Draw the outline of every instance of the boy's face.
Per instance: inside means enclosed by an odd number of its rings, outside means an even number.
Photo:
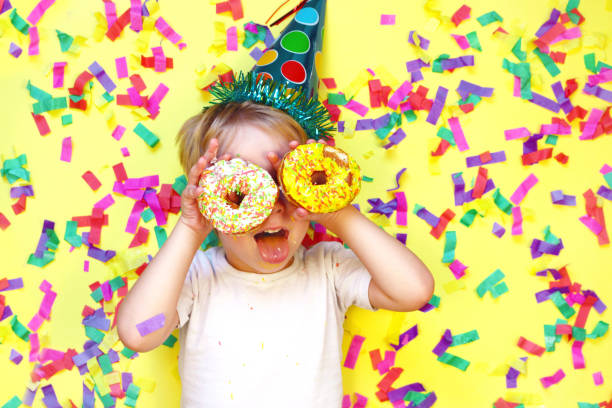
[[[295,220],[292,215],[296,207],[287,201],[279,190],[279,195],[271,215],[266,219],[262,225],[247,233],[239,235],[226,234],[216,231],[225,249],[227,261],[237,269],[248,272],[263,273],[270,273],[280,271],[293,262],[293,255],[300,246],[308,228],[309,222],[305,220],[299,221]],[[275,152],[280,159],[289,151],[289,139],[273,131],[249,125],[244,125],[237,129],[236,133],[230,141],[221,145],[219,156],[226,153],[231,154],[232,158],[239,157],[246,161],[264,168],[276,180],[276,172],[267,157],[269,152]],[[262,234],[265,230],[274,234]]]

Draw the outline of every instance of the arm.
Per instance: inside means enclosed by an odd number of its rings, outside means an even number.
[[[369,295],[370,303],[376,308],[398,311],[410,311],[419,309],[431,299],[434,289],[434,282],[432,274],[420,259],[410,250],[363,215],[354,206],[350,205],[332,214],[319,214],[321,223],[346,243],[357,256],[366,268],[372,277],[369,288]]]
[[[207,151],[190,170],[188,177],[188,183],[181,196],[182,214],[167,240],[143,272],[122,302],[117,313],[117,329],[120,340],[130,349],[140,352],[152,350],[162,344],[179,322],[177,307],[179,297],[190,265],[199,247],[212,228],[199,211],[197,197],[203,192],[202,188],[196,186],[203,169],[209,165],[217,153],[218,143],[216,139],[212,139]],[[161,313],[165,314],[165,323],[164,327],[143,337],[142,338],[135,325]]]

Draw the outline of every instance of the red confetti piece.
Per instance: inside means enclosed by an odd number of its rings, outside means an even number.
[[[448,209],[443,212],[440,218],[438,223],[429,233],[437,239],[439,239],[441,235],[444,231],[449,222],[454,218],[455,214],[452,210]]]
[[[0,229],[5,230],[10,226],[10,222],[2,212],[0,212]]]
[[[542,356],[545,351],[545,348],[538,345],[528,340],[521,336],[518,341],[517,346],[526,351],[527,353],[538,356]]]
[[[327,89],[335,89],[337,86],[336,82],[334,78],[322,78],[321,81],[323,82]]]
[[[451,19],[457,28],[461,22],[465,20],[470,18],[470,16],[471,8],[466,5],[462,5],[453,15]]]
[[[591,189],[588,189],[583,195],[586,201],[585,205],[587,214],[588,216],[593,218],[602,226],[602,230],[597,236],[599,245],[605,245],[610,243],[607,231],[604,217],[603,208],[597,205],[597,199],[595,195]]]
[[[26,210],[26,197],[25,195],[21,195],[18,200],[18,201],[13,204],[12,208],[14,212],[16,216]]]
[[[86,171],[82,176],[82,177],[92,190],[95,191],[101,186],[101,182],[99,180],[91,171]]]
[[[567,53],[559,52],[552,52],[551,51],[550,56],[554,62],[562,64],[565,62],[566,54]]]
[[[37,115],[33,113],[31,113],[36,125],[39,132],[41,136],[42,136],[46,135],[50,133],[50,129],[48,124],[44,116],[42,115]]]
[[[488,170],[484,167],[480,166],[478,170],[478,174],[475,183],[474,188],[472,191],[472,198],[476,199],[482,197],[486,188],[486,186],[488,175]]]
[[[128,8],[113,24],[106,33],[106,35],[111,41],[115,41],[121,34],[123,30],[127,25],[130,21],[131,18],[130,13],[130,8]]]
[[[140,226],[134,237],[129,245],[129,248],[137,247],[146,243],[148,239],[149,234],[149,230],[145,228],[141,227]]]

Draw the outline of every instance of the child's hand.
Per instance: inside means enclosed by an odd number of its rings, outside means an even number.
[[[182,213],[179,220],[196,233],[201,234],[213,228],[208,221],[200,212],[197,198],[203,192],[203,188],[198,186],[199,179],[204,169],[215,163],[218,149],[218,143],[217,139],[211,139],[208,149],[205,153],[190,170],[188,176],[188,184],[183,191],[181,198],[181,205]],[[228,160],[232,157],[228,154],[226,154],[220,159],[224,160]]]
[[[339,213],[343,211],[343,209],[330,213],[312,213],[302,207],[296,207],[292,214],[293,218],[297,220],[304,220],[313,221],[325,226],[327,226],[337,218]],[[278,172],[282,159],[274,152],[269,152],[267,156],[275,171],[279,178]],[[289,144],[290,149],[293,150],[300,144],[296,141],[291,141]],[[306,143],[308,144],[316,142],[312,139],[308,139]],[[323,139],[318,142],[326,144],[326,143]]]

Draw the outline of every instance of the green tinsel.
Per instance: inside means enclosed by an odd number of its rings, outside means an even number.
[[[323,139],[328,140],[332,138],[330,132],[336,130],[330,121],[330,115],[326,108],[316,99],[308,98],[302,90],[289,87],[286,83],[279,83],[270,79],[258,79],[251,71],[246,74],[239,72],[238,79],[234,77],[232,82],[220,82],[212,86],[209,91],[214,98],[210,105],[234,102],[239,102],[251,101],[276,108],[292,116],[303,129],[308,137],[315,140]],[[205,111],[209,107],[203,107]]]

